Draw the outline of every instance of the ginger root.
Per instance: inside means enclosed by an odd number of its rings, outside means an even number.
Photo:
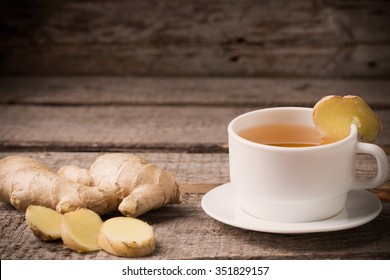
[[[343,97],[332,95],[331,96],[327,96],[318,101],[313,110],[313,120],[315,125],[324,136],[325,141],[327,138],[329,142],[341,140],[349,135],[351,124],[353,124],[357,126],[359,136],[363,142],[374,142],[378,135],[382,130],[382,124],[379,118],[372,110],[366,102],[361,97],[349,95]]]
[[[61,238],[61,228],[62,214],[53,210],[49,208],[44,207],[35,205],[31,205],[27,208],[25,217],[27,225],[30,227],[34,235],[40,239],[44,241],[49,241],[56,240]]]
[[[65,245],[71,249],[81,253],[95,251],[100,249],[98,242],[98,235],[101,227],[103,223],[99,215],[92,211],[87,209],[80,209],[63,214],[61,225],[61,237]]]
[[[105,221],[101,227],[98,237],[98,245],[104,250],[114,255],[124,257],[139,257],[151,254],[155,248],[155,240],[152,227],[145,222],[135,218],[123,217],[116,217]]]
[[[54,209],[60,213],[64,213],[83,208],[87,208],[95,212],[99,215],[118,210],[125,216],[136,217],[152,209],[156,209],[170,203],[179,203],[180,192],[179,187],[174,178],[169,172],[163,170],[141,158],[131,154],[121,153],[114,153],[100,155],[91,165],[89,169],[84,169],[73,166],[60,168],[61,176],[55,173],[49,166],[26,157],[16,156],[10,156],[0,160],[0,199],[9,203],[21,211],[25,211],[29,205],[38,205]]]

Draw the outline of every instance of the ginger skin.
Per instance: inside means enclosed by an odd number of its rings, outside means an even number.
[[[136,217],[152,209],[156,209],[168,204],[179,203],[180,192],[179,187],[174,178],[169,172],[163,170],[141,158],[131,154],[117,153],[100,155],[91,165],[89,169],[83,169],[73,166],[60,168],[61,176],[54,172],[49,166],[26,157],[16,156],[10,156],[0,160],[0,199],[9,203],[19,210],[25,211],[29,205],[38,205],[54,209],[60,213],[64,213],[81,208],[87,208],[101,215],[110,212],[118,210],[125,216]]]

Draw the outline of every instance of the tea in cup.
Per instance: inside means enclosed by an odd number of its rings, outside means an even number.
[[[329,139],[324,140],[314,125],[312,117],[313,108],[285,107],[278,107],[253,111],[239,116],[230,122],[228,127],[229,145],[229,158],[230,178],[235,191],[239,206],[248,214],[261,219],[280,222],[308,222],[326,219],[338,214],[343,208],[349,191],[353,189],[369,189],[377,187],[387,179],[388,171],[387,156],[378,145],[358,142],[356,125],[351,125],[351,132],[346,138],[336,141]],[[355,158],[358,153],[370,154],[376,159],[378,171],[375,176],[367,180],[358,179],[355,175]]]

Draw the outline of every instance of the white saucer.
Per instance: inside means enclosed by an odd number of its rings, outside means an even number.
[[[245,229],[257,231],[276,233],[290,234],[322,232],[342,230],[359,226],[369,222],[378,216],[382,208],[382,204],[378,198],[366,190],[354,190],[350,191],[347,198],[346,205],[342,211],[337,215],[328,219],[319,221],[304,223],[282,223],[263,220],[253,217],[245,212],[238,206],[234,197],[234,189],[230,182],[213,189],[204,195],[202,202],[202,208],[208,215],[217,220],[226,224]]]

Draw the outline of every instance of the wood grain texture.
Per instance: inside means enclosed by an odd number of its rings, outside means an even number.
[[[388,25],[388,1],[313,1],[297,0],[293,1],[219,0],[210,2],[206,0],[196,1],[185,0],[143,1],[69,1],[61,2],[44,0],[34,1],[7,1],[0,3],[0,74],[63,74],[67,75],[90,74],[230,76],[267,76],[322,77],[390,77],[390,58]]]
[[[99,106],[110,105],[126,106],[131,105],[139,106],[144,105],[162,106],[166,105],[181,106],[256,107],[287,106],[304,106],[311,107],[324,96],[332,94],[339,95],[353,94],[361,96],[375,109],[390,108],[390,80],[350,79],[323,79],[297,78],[293,79],[281,78],[276,79],[256,78],[183,78],[177,77],[163,78],[141,77],[116,77],[110,76],[88,77],[74,76],[76,77],[0,77],[0,103],[10,105],[86,106],[91,105]]]
[[[162,149],[169,150],[183,150],[192,152],[201,151],[227,151],[227,126],[232,119],[245,112],[252,111],[254,107],[198,107],[191,111],[185,106],[166,106],[162,107],[150,106],[99,106],[77,107],[64,107],[60,110],[55,106],[30,106],[20,105],[10,106],[0,105],[0,118],[2,122],[0,129],[0,149],[37,149],[58,150],[58,149],[87,151],[122,150]],[[390,137],[390,130],[384,129],[375,142],[387,150]],[[385,128],[390,126],[390,110],[376,110]]]
[[[388,249],[390,245],[389,233],[390,223],[390,202],[383,203],[383,211],[376,219],[365,225],[348,230],[325,233],[316,233],[300,235],[285,235],[248,231],[223,224],[209,217],[200,206],[202,195],[192,194],[182,195],[182,204],[173,206],[167,206],[161,209],[150,212],[140,217],[154,227],[157,244],[155,252],[146,259],[386,259],[390,257]],[[84,254],[77,253],[67,248],[60,242],[44,242],[37,239],[27,227],[24,218],[24,214],[0,201],[0,256],[1,260],[10,259],[120,259],[103,251]]]

